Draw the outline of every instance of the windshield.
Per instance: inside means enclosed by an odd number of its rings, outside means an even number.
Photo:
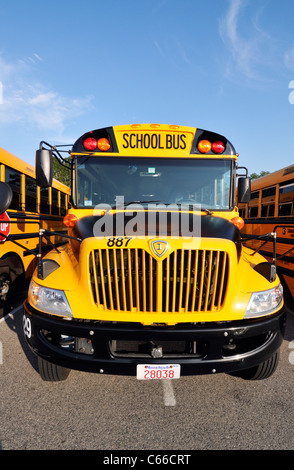
[[[232,159],[195,159],[159,158],[103,157],[81,156],[76,158],[75,164],[76,174],[76,183],[75,205],[79,207],[93,208],[100,204],[107,204],[114,207],[118,197],[124,200],[125,204],[133,202],[147,203],[178,204],[200,204],[204,208],[218,210],[228,210],[230,207]]]

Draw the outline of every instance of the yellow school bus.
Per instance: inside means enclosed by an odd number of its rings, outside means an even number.
[[[70,188],[55,180],[50,188],[41,188],[37,186],[34,167],[0,147],[0,182],[9,186],[10,200],[9,210],[0,214],[0,317],[9,311],[11,307],[27,288],[27,281],[31,277],[36,265],[39,241],[39,228],[60,232],[64,227],[63,218],[67,211],[69,203]],[[48,239],[42,238],[43,250],[52,248]],[[55,235],[50,241],[57,242]]]
[[[252,181],[251,192],[251,197],[249,203],[244,204],[240,204],[239,209],[245,221],[244,227],[242,231],[243,235],[247,237],[246,245],[258,251],[269,260],[274,259],[277,267],[278,273],[283,284],[285,301],[288,309],[293,312],[294,292],[294,179],[294,164],[264,176]]]
[[[38,356],[40,376],[45,380],[64,380],[72,369],[108,374],[134,375],[140,380],[175,379],[185,375],[225,372],[249,379],[265,379],[276,370],[285,321],[282,287],[271,263],[242,244],[240,233],[242,222],[238,212],[236,197],[236,182],[238,177],[238,199],[245,202],[250,194],[250,179],[237,168],[237,154],[232,144],[222,135],[197,128],[162,124],[134,124],[93,130],[78,138],[70,150],[72,166],[72,207],[64,219],[68,229],[69,243],[58,250],[54,249],[43,258],[44,270],[34,272],[24,307],[24,333],[29,345]],[[36,171],[40,186],[51,186],[50,167],[56,148],[44,143],[36,153]]]

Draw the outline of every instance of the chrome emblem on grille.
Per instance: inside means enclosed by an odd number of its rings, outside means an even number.
[[[162,258],[165,254],[168,248],[168,242],[163,240],[159,240],[157,239],[152,241],[151,242],[151,248],[153,252],[157,257]]]

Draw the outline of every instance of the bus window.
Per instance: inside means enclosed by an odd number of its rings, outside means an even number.
[[[275,213],[275,206],[274,204],[270,204],[268,210],[268,217],[274,217]]]
[[[256,192],[252,192],[251,195],[250,199],[252,200],[254,199],[258,199],[259,197],[259,191],[254,191]]]
[[[117,194],[124,197],[126,201],[141,201],[158,200],[165,204],[198,203],[209,209],[229,210],[231,202],[231,160],[216,160],[212,162],[204,159],[199,159],[195,162],[188,159],[177,160],[172,158],[157,159],[153,157],[138,158],[133,160],[128,157],[120,157],[119,161],[108,157],[90,158],[83,156],[77,158],[78,163],[77,170],[78,178],[77,193],[78,207],[95,207],[98,203],[115,204]]]
[[[54,188],[52,188],[52,198],[51,211],[52,215],[59,215],[59,209],[58,194],[58,190]]]
[[[9,184],[10,185],[13,192],[13,198],[12,202],[9,209],[22,210],[21,205],[21,174],[17,171],[10,168],[6,166],[5,169],[5,182]]]
[[[293,202],[287,202],[289,203],[279,204],[279,215],[280,217],[291,216],[293,212]]]
[[[268,205],[262,205],[261,210],[261,216],[262,218],[267,217]]]
[[[48,188],[40,188],[40,212],[46,214],[50,214],[49,197],[49,192]]]
[[[37,187],[36,183],[34,179],[28,176],[25,176],[25,209],[26,211],[35,212],[37,211]]]
[[[272,186],[264,189],[262,189],[262,194],[261,213],[261,217],[263,218],[272,217],[274,216],[275,202],[276,186]]]
[[[253,206],[249,208],[249,216],[250,218],[257,217],[258,215],[258,206]]]
[[[263,218],[270,217],[274,217],[274,213],[275,205],[273,204],[263,204],[261,207],[261,217]]]
[[[60,214],[61,216],[65,216],[66,212],[67,212],[66,201],[66,197],[65,193],[61,192],[60,193]]]
[[[284,216],[291,216],[293,212],[294,189],[294,184],[293,179],[290,183],[289,181],[288,184],[280,185],[279,196],[279,216],[283,217]]]
[[[244,220],[246,217],[246,208],[244,207],[245,208],[241,208],[239,209],[239,213],[240,217],[242,217]]]
[[[267,188],[262,190],[262,198],[267,198],[273,196],[275,196],[276,192],[276,188],[274,185],[273,187]]]

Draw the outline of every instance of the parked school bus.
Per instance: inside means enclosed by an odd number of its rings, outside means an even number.
[[[5,190],[1,192],[1,204],[9,203],[9,212],[1,211],[0,220],[0,317],[9,312],[17,297],[21,298],[28,286],[26,281],[30,279],[36,265],[39,241],[39,228],[49,231],[61,231],[65,228],[63,224],[63,218],[67,211],[70,193],[70,188],[55,180],[50,188],[39,188],[36,183],[34,167],[4,149],[0,148],[0,180],[3,186],[7,185]],[[48,238],[42,238],[42,253],[51,246]],[[60,242],[60,237],[50,236],[50,242],[55,243]]]
[[[294,202],[294,165],[289,166],[252,181],[252,186],[251,197],[249,203],[239,205],[240,213],[245,221],[245,225],[242,231],[243,235],[247,237],[246,245],[256,250],[270,261],[274,260],[280,278],[283,284],[285,300],[288,310],[294,311],[294,210],[293,206]]]
[[[285,317],[281,284],[272,264],[242,244],[240,233],[240,219],[236,203],[236,182],[238,177],[238,201],[246,201],[250,192],[250,182],[247,176],[238,176],[236,151],[231,143],[221,135],[196,128],[155,124],[136,124],[95,130],[82,135],[71,148],[72,206],[65,218],[68,229],[68,244],[47,254],[39,263],[31,281],[28,298],[24,304],[24,332],[29,345],[38,356],[40,375],[45,380],[64,380],[71,369],[110,374],[134,375],[139,379],[174,379],[184,375],[225,372],[251,379],[268,378],[276,368],[283,336]],[[39,186],[51,186],[51,167],[56,148],[42,143],[36,155],[36,172]]]

